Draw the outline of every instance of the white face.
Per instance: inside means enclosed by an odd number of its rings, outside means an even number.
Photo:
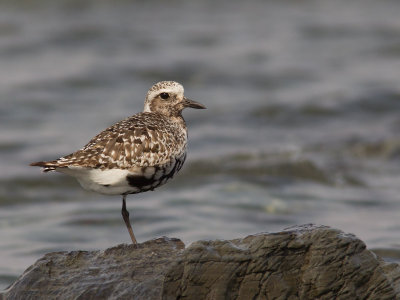
[[[163,81],[159,82],[152,86],[148,92],[145,101],[144,112],[153,112],[157,111],[162,112],[169,109],[174,107],[178,104],[183,101],[184,95],[184,89],[182,85],[176,82],[172,81]]]

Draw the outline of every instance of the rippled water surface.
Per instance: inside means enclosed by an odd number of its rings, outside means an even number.
[[[33,161],[57,158],[80,148],[99,131],[119,120],[142,110],[145,93],[152,84],[160,80],[176,80],[184,85],[187,96],[207,105],[206,111],[185,111],[189,132],[189,155],[182,172],[170,183],[155,191],[129,197],[128,204],[137,238],[142,241],[164,235],[181,238],[186,244],[199,239],[234,238],[257,232],[279,230],[292,225],[312,222],[332,226],[355,234],[391,261],[399,261],[400,245],[400,1],[327,0],[226,2],[216,1],[64,1],[4,1],[0,2],[0,257],[0,285],[4,288],[32,263],[48,251],[103,248],[130,241],[120,214],[121,200],[119,196],[105,196],[84,191],[74,179],[58,174],[45,174],[27,165]]]

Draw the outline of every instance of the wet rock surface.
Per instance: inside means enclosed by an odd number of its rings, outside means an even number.
[[[397,264],[385,262],[367,249],[364,243],[353,235],[324,226],[303,225],[290,228],[278,233],[262,233],[235,240],[197,241],[184,250],[184,245],[179,239],[160,238],[140,244],[136,247],[132,245],[122,245],[102,251],[81,251],[49,253],[35,263],[10,287],[0,295],[0,299],[195,299],[400,299],[400,268]]]

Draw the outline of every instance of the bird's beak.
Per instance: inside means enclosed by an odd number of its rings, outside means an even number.
[[[197,102],[184,97],[183,101],[184,107],[188,107],[198,109],[205,109],[207,108],[203,105]]]

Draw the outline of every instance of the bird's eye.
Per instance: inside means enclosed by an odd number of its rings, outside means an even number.
[[[160,94],[160,97],[165,100],[169,98],[169,94],[164,92]]]

